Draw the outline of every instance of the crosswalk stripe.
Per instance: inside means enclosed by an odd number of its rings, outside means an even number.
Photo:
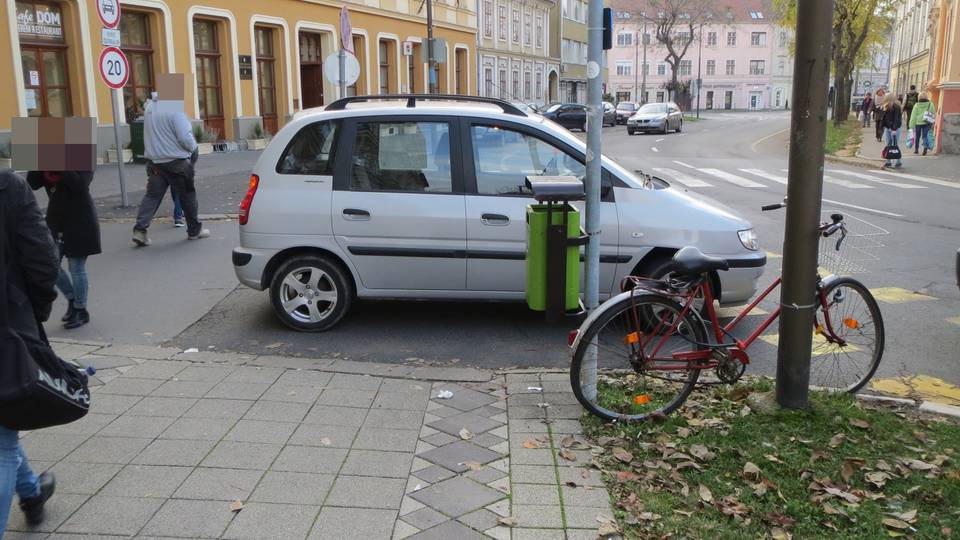
[[[926,186],[920,186],[912,184],[907,184],[896,182],[882,178],[878,178],[862,173],[852,171],[840,170],[832,170],[829,172],[852,176],[864,180],[905,189],[926,189]]]
[[[874,187],[868,185],[834,177],[826,174],[823,175],[824,182],[849,188],[850,189],[871,189]],[[781,169],[781,171],[785,172],[789,171],[786,169]]]
[[[700,171],[742,187],[753,188],[763,188],[768,187],[763,184],[755,182],[751,180],[718,169],[704,168],[699,170]]]
[[[670,168],[654,168],[654,171],[661,172],[669,176],[674,180],[682,184],[692,188],[699,187],[712,187],[712,184],[703,181],[697,178]]]
[[[922,182],[924,182],[936,185],[960,189],[960,182],[953,182],[904,173],[891,171],[877,171],[878,173],[887,175],[896,176]]]
[[[787,183],[787,178],[783,176],[772,174],[762,170],[756,169],[745,169],[741,168],[740,171],[755,175],[776,182],[786,185]]]
[[[696,167],[680,161],[674,160],[673,159],[673,163],[692,169],[699,169]]]

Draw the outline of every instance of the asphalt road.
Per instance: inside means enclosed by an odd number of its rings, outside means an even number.
[[[235,223],[220,223],[201,263],[192,246],[164,251],[151,247],[122,257],[142,259],[144,294],[114,291],[104,279],[106,303],[155,303],[155,309],[173,309],[174,300],[151,300],[151,295],[167,295],[176,280],[150,280],[171,256],[183,257],[175,267],[163,270],[186,279],[190,290],[179,293],[191,307],[189,315],[158,317],[158,331],[145,336],[134,324],[123,326],[127,336],[139,335],[137,341],[174,343],[183,347],[390,362],[423,362],[491,367],[524,366],[566,367],[570,359],[565,336],[576,320],[549,326],[522,304],[470,302],[359,301],[337,329],[321,334],[302,334],[285,329],[274,317],[266,294],[236,286],[229,260],[229,245],[235,238]],[[960,182],[914,175],[909,155],[904,170],[896,175],[871,170],[827,164],[827,182],[824,186],[824,209],[866,220],[861,230],[886,230],[877,259],[863,262],[871,272],[856,276],[883,295],[881,305],[887,329],[887,347],[880,375],[926,374],[959,384],[960,300],[952,268],[960,227]],[[604,153],[633,169],[641,169],[672,181],[676,189],[689,189],[738,211],[754,223],[763,246],[771,255],[763,281],[770,282],[779,272],[784,212],[760,213],[760,205],[781,200],[785,193],[789,115],[783,112],[731,113],[706,115],[701,122],[687,122],[681,134],[628,136],[623,126],[604,128]],[[223,197],[225,209],[244,185],[245,174],[231,170],[210,172],[218,178],[205,184],[216,193],[201,193],[201,199]],[[753,372],[773,373],[777,348],[759,340],[750,351]],[[104,326],[95,335],[108,340],[129,341]],[[129,307],[128,315],[144,317],[144,311]],[[769,311],[775,298],[761,305]]]

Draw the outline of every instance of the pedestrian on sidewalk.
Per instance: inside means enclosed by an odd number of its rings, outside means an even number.
[[[28,184],[35,190],[44,188],[49,200],[46,217],[46,221],[58,249],[60,263],[66,257],[69,273],[60,266],[56,285],[68,302],[68,310],[61,320],[65,329],[74,329],[89,323],[90,317],[87,309],[88,291],[88,277],[86,269],[86,261],[89,256],[101,253],[101,240],[97,214],[89,188],[93,178],[93,172],[83,171],[30,171],[27,177]]]
[[[863,117],[863,122],[862,127],[870,127],[870,118],[873,113],[874,105],[872,95],[869,91],[865,96],[860,109],[862,113]]]
[[[56,296],[55,284],[58,277],[58,262],[54,243],[35,198],[26,182],[12,171],[2,171],[0,175],[0,223],[2,249],[8,254],[7,267],[0,270],[0,286],[6,290],[7,305],[0,307],[8,312],[8,330],[16,333],[25,341],[47,341],[41,325],[48,317]],[[6,527],[14,494],[19,496],[21,508],[29,525],[39,525],[44,519],[44,505],[55,490],[55,479],[51,473],[35,475],[19,442],[19,433],[0,425],[0,537]]]
[[[140,204],[136,225],[133,230],[132,241],[138,246],[150,245],[147,230],[168,188],[179,197],[186,218],[188,239],[192,240],[209,237],[209,230],[203,228],[198,218],[198,206],[194,178],[194,166],[197,160],[197,144],[193,136],[189,120],[182,111],[167,111],[152,107],[145,112],[144,123],[144,140],[148,179],[146,192]]]
[[[916,85],[910,85],[910,89],[905,99],[900,99],[905,117],[905,122],[909,122],[912,111],[919,98],[918,93],[916,90]]]
[[[918,101],[914,106],[910,115],[909,120],[908,128],[914,130],[914,154],[917,154],[921,144],[923,144],[923,156],[927,155],[928,148],[927,143],[927,135],[935,120],[935,109],[933,103],[929,101],[927,92],[921,92],[918,97]]]
[[[883,132],[883,128],[881,123],[882,111],[882,106],[886,92],[883,88],[877,90],[876,98],[873,105],[874,108],[873,113],[875,129],[876,141],[880,143]]]
[[[884,139],[887,146],[894,146],[899,147],[899,140],[900,128],[902,127],[903,115],[899,102],[892,94],[885,94],[882,108],[883,110],[880,122],[883,128]],[[902,159],[898,157],[894,166],[899,169],[902,165]],[[884,168],[891,168],[891,159],[885,159]]]

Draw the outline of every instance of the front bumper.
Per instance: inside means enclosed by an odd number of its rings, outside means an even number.
[[[627,125],[628,128],[638,131],[652,131],[656,130],[658,131],[663,129],[664,123],[663,121],[658,121],[656,122],[628,122]]]
[[[767,260],[766,254],[761,251],[749,254],[731,257],[726,257],[730,264],[730,270],[717,272],[720,283],[720,301],[722,305],[737,305],[746,303],[753,298],[758,289],[758,281],[764,271]]]

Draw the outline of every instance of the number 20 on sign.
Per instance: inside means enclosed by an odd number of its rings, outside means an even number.
[[[113,47],[107,47],[101,53],[99,60],[99,69],[101,76],[106,84],[113,89],[121,89],[127,82],[129,75],[128,61],[125,55],[120,49]]]

